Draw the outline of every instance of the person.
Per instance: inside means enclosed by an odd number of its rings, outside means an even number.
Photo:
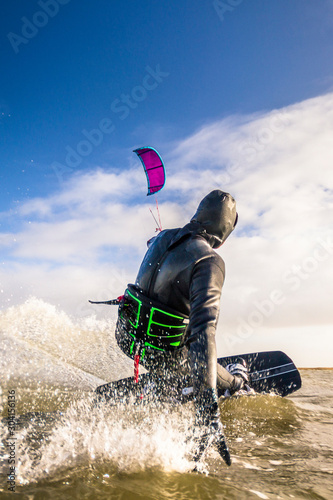
[[[200,458],[213,440],[222,458],[230,465],[230,456],[224,437],[222,424],[219,417],[218,395],[227,391],[231,394],[240,389],[248,380],[245,366],[241,362],[226,369],[217,364],[217,359],[215,335],[219,314],[220,298],[225,276],[225,263],[215,250],[223,244],[236,226],[238,217],[235,200],[230,194],[219,190],[214,190],[203,198],[190,222],[181,228],[163,230],[149,242],[149,246],[141,265],[134,285],[129,285],[120,306],[116,330],[116,338],[119,346],[128,356],[137,360],[149,371],[165,381],[170,380],[174,377],[190,374],[193,385],[196,414],[196,427],[199,431],[198,446],[195,456],[196,461]]]

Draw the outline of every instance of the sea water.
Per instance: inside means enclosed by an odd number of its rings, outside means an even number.
[[[333,499],[333,370],[301,370],[303,388],[285,399],[270,394],[226,399],[220,402],[221,415],[233,462],[231,468],[225,465],[214,449],[210,449],[201,464],[199,472],[194,472],[191,460],[191,428],[193,424],[193,409],[191,404],[184,407],[119,405],[115,407],[94,407],[92,397],[94,388],[107,381],[131,375],[133,366],[118,349],[113,340],[114,322],[91,317],[75,321],[54,307],[35,298],[20,306],[11,308],[0,314],[1,450],[0,499],[130,499],[182,500],[205,499]]]

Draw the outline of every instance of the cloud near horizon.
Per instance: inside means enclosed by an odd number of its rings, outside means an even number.
[[[201,198],[211,190],[218,188],[228,191],[236,198],[239,215],[237,230],[219,251],[226,263],[227,274],[222,297],[219,329],[228,332],[222,348],[236,351],[255,341],[263,330],[289,329],[313,326],[319,331],[321,325],[332,326],[330,293],[333,276],[333,177],[332,170],[333,94],[328,94],[276,110],[259,113],[249,116],[233,116],[205,125],[190,136],[178,142],[168,154],[169,145],[158,147],[165,161],[168,181],[158,198],[164,227],[183,226],[193,214]],[[78,172],[52,194],[22,203],[16,211],[0,214],[6,232],[0,233],[0,247],[4,256],[0,273],[3,307],[17,304],[33,295],[61,306],[75,315],[82,313],[81,303],[88,298],[100,298],[101,291],[116,295],[122,291],[128,281],[133,281],[146,247],[146,240],[154,233],[155,226],[148,209],[154,209],[154,201],[145,197],[145,180],[141,166],[125,165],[121,171],[113,168]],[[94,313],[89,307],[84,314]]]

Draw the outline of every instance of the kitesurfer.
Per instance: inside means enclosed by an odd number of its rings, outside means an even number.
[[[240,362],[226,369],[217,364],[215,335],[218,320],[221,291],[225,275],[224,261],[215,250],[221,246],[235,228],[238,217],[234,198],[229,194],[220,190],[214,190],[204,197],[190,222],[182,228],[161,231],[151,242],[141,265],[134,285],[129,285],[120,306],[116,332],[117,344],[130,357],[140,359],[140,363],[150,372],[158,375],[161,379],[166,380],[170,377],[190,374],[193,380],[197,427],[201,429],[197,457],[199,457],[210,442],[215,441],[218,450],[226,462],[230,465],[230,457],[224,438],[222,425],[219,418],[218,397],[227,390],[232,393],[242,388],[248,380],[246,367]]]

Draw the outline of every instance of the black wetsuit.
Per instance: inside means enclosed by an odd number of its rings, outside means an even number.
[[[237,220],[235,200],[227,193],[217,190],[212,192],[203,199],[190,223],[181,228],[162,231],[151,243],[140,267],[135,284],[144,295],[189,317],[189,325],[185,345],[180,349],[167,352],[146,348],[144,357],[141,362],[146,369],[164,376],[168,373],[180,374],[191,373],[196,393],[208,389],[233,390],[238,383],[236,379],[217,363],[215,335],[219,312],[220,297],[225,275],[225,266],[223,260],[215,251],[225,240],[233,230]],[[116,335],[119,346],[128,356],[133,357],[130,347],[131,339],[121,329],[117,328]]]

